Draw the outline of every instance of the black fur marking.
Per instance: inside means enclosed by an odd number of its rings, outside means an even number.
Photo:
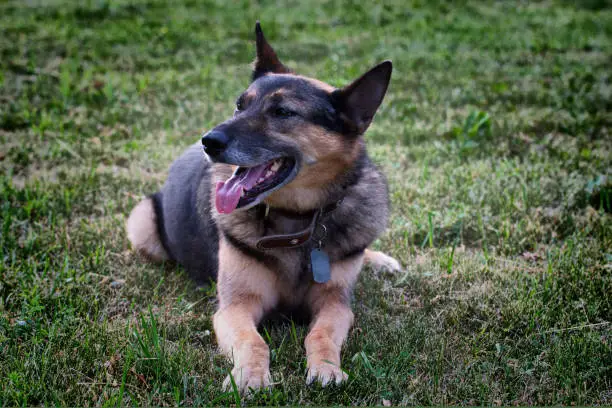
[[[168,239],[164,225],[164,219],[162,203],[162,195],[161,191],[147,196],[152,201],[156,217],[156,226],[157,230],[162,246],[171,259],[174,260],[175,258],[172,253],[169,247],[168,243]]]
[[[296,287],[305,285],[313,281],[313,276],[312,267],[310,261],[310,254],[314,247],[314,243],[310,243],[310,244],[298,249],[301,251],[300,258],[302,267],[300,269],[299,275],[296,283]]]
[[[245,254],[254,258],[260,262],[263,262],[269,260],[271,258],[264,253],[249,246],[243,242],[233,236],[226,231],[222,231],[223,235],[229,243],[239,250]]]
[[[262,320],[264,322],[275,322],[288,325],[294,324],[307,326],[312,321],[312,312],[304,305],[292,305],[281,303],[277,308],[267,313]]]
[[[282,64],[278,58],[275,51],[270,45],[265,38],[259,22],[258,20],[255,27],[256,41],[256,59],[254,65],[254,70],[252,75],[252,79],[255,80],[261,76],[270,72],[283,73],[291,72],[291,70]]]
[[[342,184],[342,188],[346,190],[359,182],[362,176],[365,167],[372,164],[365,149],[366,148],[362,148],[353,166],[350,171],[346,174],[345,179]]]
[[[344,256],[339,260],[344,260],[364,253],[366,247],[361,247],[354,250],[344,254]]]

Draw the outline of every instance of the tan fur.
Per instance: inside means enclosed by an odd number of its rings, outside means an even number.
[[[219,266],[217,287],[219,298],[219,310],[231,304],[242,302],[246,296],[250,300],[257,298],[263,313],[269,311],[277,304],[279,295],[276,289],[278,276],[253,258],[248,256],[228,243],[225,239],[221,239],[219,245]]]
[[[288,73],[277,72],[273,73],[269,73],[265,75],[291,76],[303,79],[328,92],[333,92],[336,88],[322,81],[316,79],[292,73]]]
[[[314,164],[305,163],[296,178],[282,189],[271,194],[265,200],[270,206],[302,211],[318,207],[326,197],[325,186],[336,181],[338,176],[354,163],[364,142],[362,138],[350,141],[340,136],[326,131],[314,125],[305,125],[296,130],[294,139],[298,144],[302,152],[314,160]]]
[[[360,271],[363,261],[363,256],[358,256],[332,264],[332,279],[325,284],[313,285],[307,296],[306,301],[313,313],[313,319],[310,331],[305,340],[308,372],[307,377],[307,384],[317,380],[324,386],[331,382],[338,384],[347,378],[340,366],[340,355],[341,347],[346,338],[353,321],[353,314],[350,308],[350,290],[355,282]]]
[[[367,249],[365,251],[365,264],[371,267],[376,270],[387,270],[393,272],[401,271],[401,265],[397,260],[392,257],[381,252]]]
[[[301,151],[312,159],[316,160],[315,164],[305,166],[300,174],[292,183],[299,185],[320,186],[333,180],[344,170],[353,164],[358,155],[362,143],[362,139],[351,140],[334,133],[327,131],[320,127],[313,124],[305,124],[296,128],[295,134],[292,138],[298,143]],[[318,175],[317,181],[312,178],[314,174]],[[324,177],[323,183],[320,177]]]
[[[220,348],[233,362],[234,366],[231,373],[238,389],[244,393],[251,388],[255,389],[269,386],[271,377],[269,370],[269,350],[263,339],[259,334],[256,327],[262,316],[262,309],[260,299],[256,297],[242,296],[241,301],[237,301],[224,308],[220,308],[213,317],[214,328]],[[225,390],[231,389],[231,380],[228,375],[223,384]]]
[[[257,96],[256,90],[252,89],[249,89],[244,95],[244,99],[245,105],[246,105],[256,98],[256,94]]]
[[[222,239],[219,252],[220,266],[217,286],[219,307],[213,318],[214,327],[219,346],[223,352],[231,358],[234,364],[232,375],[241,392],[270,385],[269,358],[269,350],[264,341],[257,331],[257,326],[265,314],[276,306],[280,299],[289,295],[298,298],[297,302],[305,301],[314,314],[312,327],[305,344],[308,358],[308,382],[319,380],[324,386],[331,381],[338,383],[345,379],[346,375],[340,370],[340,350],[353,320],[353,315],[349,306],[350,291],[357,278],[363,262],[363,255],[358,256],[332,264],[332,279],[324,284],[308,284],[305,292],[291,292],[284,282],[280,281],[274,273],[252,258],[239,251]],[[226,389],[232,384],[229,376],[223,384]]]
[[[240,392],[246,392],[251,388],[255,389],[270,386],[269,359],[269,349],[257,331],[257,325],[265,314],[275,306],[278,300],[278,294],[275,289],[275,275],[253,259],[240,252],[222,239],[220,242],[219,257],[218,293],[219,307],[213,318],[214,327],[218,343],[222,351],[232,359],[234,364],[232,375]],[[230,388],[231,382],[229,375],[224,382],[224,389]]]
[[[336,88],[324,82],[317,79],[303,76],[299,75],[296,75],[296,76],[305,80],[326,91],[330,93],[337,89]]]
[[[328,131],[312,123],[302,123],[293,129],[291,135],[287,135],[280,133],[274,134],[270,129],[269,132],[279,139],[289,141],[297,144],[303,154],[318,162],[328,160],[328,158],[334,157],[341,160],[343,165],[348,165],[353,162],[359,152],[359,148],[363,142],[361,138],[351,140],[339,134]]]
[[[157,228],[156,217],[152,199],[146,197],[132,210],[126,223],[127,236],[135,250],[154,261],[161,262],[170,258],[162,245]]]

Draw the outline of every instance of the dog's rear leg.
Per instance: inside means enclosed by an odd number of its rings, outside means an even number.
[[[132,210],[126,223],[127,236],[136,251],[154,261],[159,262],[170,259],[161,241],[157,223],[157,216],[152,196],[148,197],[143,200]]]
[[[378,251],[374,251],[367,249],[365,251],[364,263],[369,266],[376,270],[382,270],[384,269],[393,272],[401,271],[401,266],[399,262],[394,258],[390,256]]]

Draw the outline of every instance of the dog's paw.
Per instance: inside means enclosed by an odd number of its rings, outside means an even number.
[[[402,270],[401,264],[394,258],[382,252],[369,250],[365,250],[365,263],[371,267],[376,270],[386,270],[392,272],[398,272]]]
[[[223,383],[223,387],[224,391],[230,391],[233,389],[231,379],[233,377],[236,387],[241,394],[248,394],[251,390],[255,391],[261,389],[271,387],[271,377],[269,369],[257,368],[252,368],[248,367],[234,367],[231,373],[231,377],[228,374]]]
[[[323,362],[318,364],[313,364],[308,370],[306,383],[309,385],[316,381],[320,383],[324,387],[329,384],[335,383],[337,386],[348,378],[348,375],[342,371],[340,367],[327,362]]]

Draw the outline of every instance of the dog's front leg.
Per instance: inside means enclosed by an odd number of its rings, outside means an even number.
[[[310,331],[305,340],[308,367],[307,382],[309,384],[316,380],[324,386],[332,382],[339,384],[348,377],[340,368],[340,354],[342,345],[346,338],[353,321],[353,314],[350,307],[350,297],[352,289],[363,263],[363,254],[355,257],[332,264],[332,279],[325,284],[314,284],[307,296],[307,301],[313,315],[313,319]]]
[[[214,327],[219,345],[224,352],[233,360],[234,367],[231,372],[237,387],[242,394],[250,389],[256,389],[270,386],[269,359],[269,348],[257,331],[256,326],[261,314],[261,307],[256,299],[239,304],[231,305],[216,312],[213,319]],[[232,390],[231,379],[228,375],[223,384],[224,390]]]
[[[220,263],[218,285],[219,308],[213,318],[213,322],[218,344],[223,352],[233,360],[234,366],[231,373],[237,386],[241,393],[247,392],[251,389],[257,389],[270,386],[271,379],[269,369],[269,349],[263,339],[257,331],[257,325],[267,311],[275,305],[277,296],[274,287],[274,283],[270,271],[251,258],[246,256],[225,241],[221,241],[219,255]],[[223,385],[226,390],[231,388],[231,379],[229,375],[225,380]]]

